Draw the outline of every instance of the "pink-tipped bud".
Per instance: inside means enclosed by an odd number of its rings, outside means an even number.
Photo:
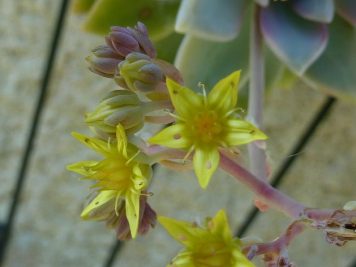
[[[133,91],[149,92],[155,90],[165,79],[164,74],[160,67],[151,60],[151,58],[144,54],[136,52],[133,52],[126,56],[126,59],[120,63],[118,67],[118,71],[114,78],[118,85],[122,87],[127,88]]]
[[[94,129],[96,133],[103,137],[107,137],[111,136],[115,137],[117,125],[121,124],[124,128],[127,134],[132,134],[138,131],[143,127],[144,121],[144,116],[142,107],[142,103],[134,92],[126,90],[114,90],[109,93],[101,102],[94,111],[86,114],[85,122]]]
[[[156,52],[152,43],[149,38],[148,33],[146,26],[142,23],[138,22],[138,24],[133,28],[127,27],[127,28],[116,26],[111,27],[111,31],[106,38],[106,43],[115,50],[115,52],[124,57],[126,57],[130,53],[135,52],[139,52],[145,54],[151,58],[156,58]]]
[[[92,51],[92,52],[86,59],[89,65],[89,69],[93,72],[104,77],[111,78],[113,78],[116,71],[118,65],[124,58],[116,53],[111,47],[104,45],[96,47]]]
[[[134,28],[113,26],[108,36],[105,37],[106,45],[99,46],[92,50],[92,52],[86,59],[89,65],[89,69],[93,72],[104,77],[113,78],[117,69],[118,64],[125,59],[128,54],[135,52],[141,53],[151,59],[156,57],[156,51],[152,43],[149,38],[147,29],[144,24],[139,22]]]

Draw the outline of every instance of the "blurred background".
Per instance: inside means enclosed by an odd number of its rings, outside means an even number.
[[[92,48],[103,43],[103,37],[82,31],[80,26],[86,17],[71,13],[69,1],[11,1],[1,0],[0,5],[0,126],[0,168],[1,172],[0,201],[0,218],[1,266],[8,267],[36,266],[137,267],[146,266],[150,267],[165,266],[180,248],[159,225],[145,236],[125,243],[115,242],[115,232],[107,229],[103,223],[82,221],[79,216],[89,192],[89,183],[79,180],[77,175],[66,171],[65,165],[96,156],[70,136],[70,132],[74,131],[90,134],[83,121],[84,113],[94,108],[105,93],[117,87],[112,80],[100,77],[90,72],[84,60]],[[265,130],[269,138],[267,151],[274,178],[283,168],[290,167],[280,177],[279,189],[308,206],[326,208],[340,208],[348,201],[356,198],[356,122],[356,105],[351,101],[342,101],[310,88],[304,82],[298,81],[290,89],[272,88],[266,98]],[[288,218],[271,210],[250,220],[253,196],[243,185],[221,172],[216,173],[206,192],[201,190],[192,172],[174,173],[163,167],[157,167],[155,173],[150,203],[157,213],[183,220],[195,220],[214,215],[218,209],[226,209],[234,232],[248,225],[242,235],[260,236],[265,241],[272,240],[282,232],[290,222]],[[300,266],[355,267],[356,243],[350,243],[341,248],[328,244],[321,232],[308,230],[297,238],[290,247],[290,257]]]

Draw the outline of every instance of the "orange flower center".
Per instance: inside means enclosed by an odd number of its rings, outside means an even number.
[[[222,127],[219,121],[219,119],[215,111],[202,111],[204,112],[199,112],[194,118],[191,127],[194,137],[204,143],[209,143],[214,142],[221,133],[223,128]]]

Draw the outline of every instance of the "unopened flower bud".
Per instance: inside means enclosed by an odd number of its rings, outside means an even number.
[[[141,53],[134,52],[128,55],[125,60],[120,63],[118,67],[119,69],[117,74],[114,78],[118,85],[122,87],[127,88],[133,91],[149,92],[155,90],[160,84],[164,82],[164,75],[160,67],[151,60],[151,58]]]
[[[117,69],[117,65],[129,54],[133,52],[138,52],[148,56],[148,58],[156,58],[156,52],[148,36],[148,31],[144,24],[139,22],[134,28],[127,27],[127,28],[116,26],[112,27],[109,35],[105,37],[106,43],[108,45],[101,45],[92,50],[92,53],[86,59],[89,64],[89,69],[95,73],[108,78],[113,78]]]
[[[109,78],[113,78],[118,65],[124,58],[115,52],[111,47],[104,45],[100,46],[99,46],[92,50],[92,52],[86,59],[89,65],[89,69],[96,74]]]
[[[141,107],[141,103],[139,99],[135,93],[127,90],[116,90],[111,92],[105,97],[94,111],[86,114],[85,122],[90,126],[94,127],[98,134],[115,135],[116,131],[116,127],[119,123],[124,127],[127,133],[130,134],[135,133],[143,127],[144,120],[144,116],[143,111]]]
[[[134,52],[139,52],[147,55],[151,58],[156,58],[156,52],[151,41],[148,36],[148,32],[146,26],[142,23],[138,22],[138,24],[134,28],[126,27],[128,28],[116,26],[111,27],[111,31],[106,38],[106,42],[115,52],[124,57],[126,57],[129,53]]]

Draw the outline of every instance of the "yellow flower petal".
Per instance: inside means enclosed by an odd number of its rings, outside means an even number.
[[[99,153],[103,155],[107,155],[107,152],[108,154],[110,150],[108,144],[108,143],[96,138],[89,137],[75,132],[72,132],[72,136],[88,147]]]
[[[127,138],[124,127],[120,124],[118,124],[116,128],[117,147],[117,148],[120,153],[122,153],[127,159]]]
[[[233,133],[229,133],[226,138],[226,144],[227,142],[228,146],[232,146],[246,144],[250,143],[257,140],[265,140],[266,138],[267,137],[263,134],[257,133],[252,134],[248,133],[231,132]]]
[[[139,201],[140,195],[136,192],[132,192],[128,191],[125,198],[126,202],[126,214],[130,229],[131,235],[133,239],[136,237],[138,229],[139,221]]]
[[[164,129],[148,140],[149,143],[154,144],[162,145],[167,147],[181,149],[189,148],[191,145],[191,141],[186,138],[183,134],[184,128],[185,130],[185,125],[178,123],[176,124],[168,127]]]
[[[196,148],[193,160],[194,169],[196,174],[197,175],[200,186],[204,189],[206,188],[211,178],[211,177],[216,170],[219,164],[220,156],[218,150],[213,148],[214,149],[208,148]]]
[[[230,119],[228,122],[228,132],[225,138],[225,143],[229,146],[234,146],[238,145],[245,144],[258,140],[265,140],[268,138],[263,132],[247,121],[234,119]]]
[[[67,170],[75,172],[84,176],[89,176],[93,174],[95,172],[91,169],[99,163],[96,161],[82,161],[80,162],[74,163],[67,166]]]
[[[101,191],[89,204],[89,205],[85,207],[81,214],[81,218],[84,219],[91,219],[98,220],[105,219],[95,214],[95,210],[99,209],[112,200],[116,198],[117,194],[118,193],[114,190],[104,190],[106,191]]]
[[[183,118],[190,118],[192,114],[192,109],[196,109],[203,106],[203,97],[197,94],[188,88],[184,87],[172,80],[168,78],[167,78],[166,82],[172,103],[178,115]]]
[[[231,230],[229,226],[228,221],[226,214],[224,210],[219,210],[213,219],[209,222],[208,226],[209,228],[212,233],[218,236],[222,236],[225,242],[231,242],[232,240],[232,235]]]
[[[256,127],[252,124],[249,122],[245,120],[238,119],[232,118],[234,119],[229,119],[227,123],[228,127],[233,131],[249,132],[252,130],[256,129]]]
[[[171,218],[160,216],[158,216],[158,220],[159,222],[167,231],[173,238],[185,246],[191,249],[194,245],[194,243],[201,241],[201,240],[207,233],[205,229],[199,228],[196,224],[188,222],[176,220]]]
[[[219,81],[210,92],[208,96],[208,102],[210,107],[222,112],[222,113],[226,113],[236,107],[238,95],[238,84],[240,76],[240,71],[236,71]]]
[[[192,261],[192,253],[186,250],[183,250],[177,254],[172,261],[173,262],[172,264],[168,264],[167,267],[194,267],[198,266]]]

